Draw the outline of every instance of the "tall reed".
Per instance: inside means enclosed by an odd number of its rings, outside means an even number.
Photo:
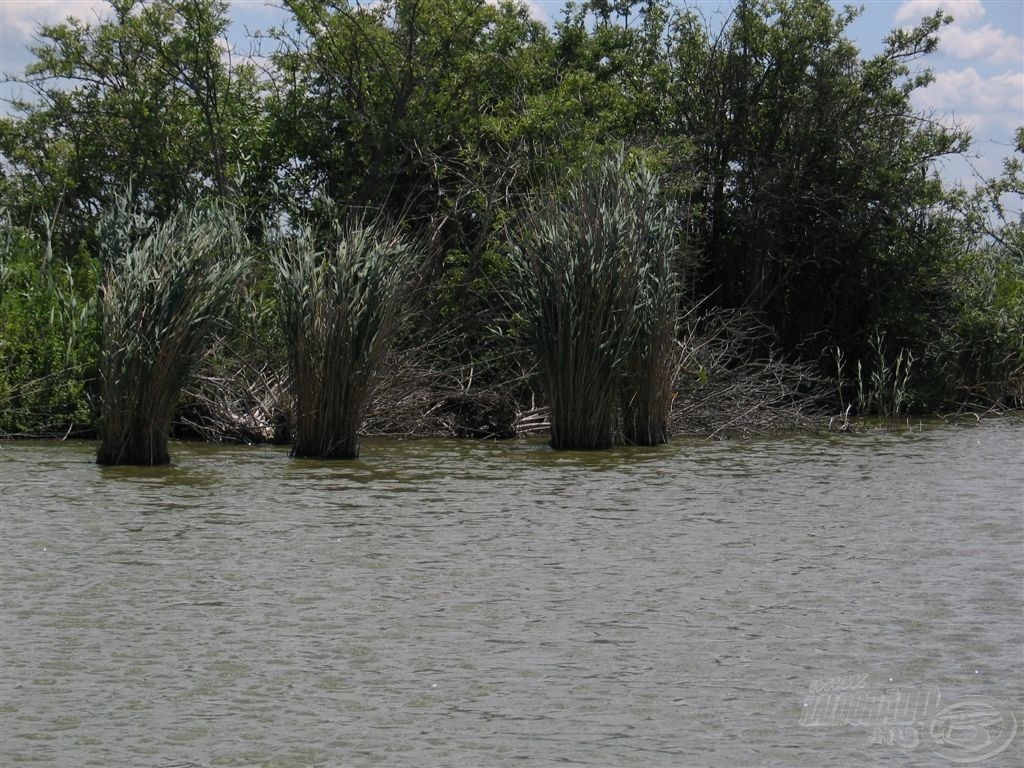
[[[633,309],[634,330],[631,347],[622,367],[621,382],[621,425],[623,441],[635,445],[657,445],[668,441],[668,422],[673,399],[673,386],[679,362],[677,339],[680,294],[678,272],[680,243],[674,206],[662,203],[657,176],[640,166],[632,172],[635,200],[631,213],[634,217],[634,259],[638,262],[639,290]]]
[[[870,343],[875,355],[874,365],[870,375],[871,388],[866,388],[861,361],[857,362],[858,398],[858,409],[863,416],[873,412],[883,418],[896,418],[908,401],[911,371],[914,359],[910,351],[901,347],[894,361],[890,362],[886,351],[887,347],[885,333],[876,329]]]
[[[157,222],[131,208],[123,196],[102,217],[99,230],[100,257],[103,274],[99,295],[102,314],[98,429],[101,440],[96,461],[101,464],[159,465],[169,463],[168,437],[176,399],[211,329],[227,305],[227,298],[245,266],[245,238],[231,210],[220,204],[178,209],[167,221]]]
[[[660,443],[665,437],[674,354],[677,291],[672,262],[674,247],[670,218],[658,202],[657,182],[652,173],[629,167],[621,153],[591,165],[562,194],[531,209],[515,251],[525,313],[546,386],[551,412],[552,446],[559,449],[601,449],[614,444],[618,398],[623,403],[625,436],[630,442]]]
[[[277,241],[273,259],[277,269],[282,330],[288,347],[291,383],[293,456],[302,457],[351,459],[359,456],[357,433],[375,372],[399,322],[404,293],[421,254],[394,225],[354,220],[333,226],[325,238],[307,226],[299,227],[292,235]]]

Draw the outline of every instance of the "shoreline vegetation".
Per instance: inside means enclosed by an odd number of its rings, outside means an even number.
[[[969,152],[971,135],[950,121],[914,110],[911,95],[932,81],[926,62],[950,17],[940,11],[886,37],[882,53],[865,58],[845,34],[858,13],[820,0],[736,0],[731,13],[713,20],[672,2],[569,3],[551,28],[533,20],[524,4],[478,0],[386,0],[372,5],[286,0],[287,25],[250,36],[260,55],[238,58],[225,45],[231,6],[222,0],[122,0],[107,17],[39,27],[32,65],[12,78],[25,92],[0,121],[0,437],[98,435],[100,463],[164,463],[170,436],[220,441],[292,443],[293,455],[355,459],[360,435],[508,438],[548,431],[556,449],[661,443],[678,434],[719,438],[800,430],[856,431],[932,413],[1017,414],[1024,398],[1024,126],[1000,177],[952,188],[937,173],[941,160]]]
[[[700,374],[739,347],[751,349],[745,336],[758,330],[736,331],[741,319],[701,318],[700,322],[682,323],[691,347],[680,347],[677,384],[669,413],[669,443],[673,438],[734,439],[805,433],[852,434],[927,425],[973,425],[993,419],[1024,425],[1024,409],[999,404],[963,403],[948,410],[906,414],[889,418],[838,411],[826,395],[835,382],[814,375],[807,366],[787,364],[775,358],[754,359],[720,368],[717,377]],[[529,390],[526,399],[515,400],[507,394],[536,379],[536,371],[525,372],[520,380],[493,386],[475,384],[472,366],[443,365],[439,360],[418,352],[394,351],[384,362],[368,396],[358,437],[511,440],[549,434],[550,417],[541,392]],[[224,350],[210,348],[185,385],[168,432],[172,439],[231,444],[290,444],[286,365],[274,370],[269,365],[250,362],[227,375],[218,361]],[[94,424],[69,422],[52,428],[21,432],[0,431],[0,441],[98,439]],[[714,324],[714,336],[696,338],[697,326]]]
[[[952,412],[906,415],[899,419],[867,418],[845,418],[840,414],[827,414],[818,409],[807,412],[796,412],[792,409],[752,408],[738,416],[729,412],[705,410],[696,412],[684,407],[675,407],[670,415],[670,436],[665,444],[688,439],[719,440],[743,440],[780,436],[825,434],[852,435],[875,432],[904,431],[946,426],[973,426],[992,421],[1024,426],[1024,410],[999,407],[971,407]],[[508,430],[497,434],[465,422],[452,399],[464,408],[467,403],[479,400],[490,406],[495,402],[489,393],[474,393],[473,397],[452,395],[438,400],[432,413],[415,415],[404,421],[371,402],[362,425],[357,433],[358,438],[514,441],[548,436],[550,427],[548,408],[540,407],[514,413]],[[287,434],[274,431],[274,425],[240,418],[215,424],[209,421],[200,425],[184,417],[172,423],[168,439],[172,441],[245,446],[268,445],[291,446]],[[12,433],[0,432],[0,442],[98,440],[98,432],[94,426],[70,424],[64,430]],[[616,447],[631,447],[624,443]]]

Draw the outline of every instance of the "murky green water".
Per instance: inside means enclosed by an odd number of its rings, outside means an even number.
[[[540,443],[369,441],[358,464],[320,464],[289,459],[283,449],[174,445],[174,467],[142,470],[97,468],[91,444],[11,443],[0,445],[2,575],[2,765],[7,766],[535,766],[568,763],[599,766],[940,765],[999,749],[980,765],[1021,765],[1024,550],[1024,428],[995,424],[884,434],[716,443],[684,442],[657,449],[557,455]],[[941,735],[925,711],[897,730],[892,716],[808,718],[824,680],[840,676],[863,691],[938,689],[944,703],[986,696],[989,718]]]

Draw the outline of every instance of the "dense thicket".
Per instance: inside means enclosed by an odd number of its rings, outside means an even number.
[[[288,22],[250,41],[263,47],[260,58],[239,56],[245,42],[225,44],[229,7],[223,0],[115,0],[113,13],[100,23],[66,22],[40,28],[33,63],[17,76],[26,94],[0,122],[0,198],[4,207],[0,273],[1,431],[55,429],[88,418],[100,329],[93,313],[98,216],[126,188],[134,204],[158,219],[212,196],[229,198],[242,208],[258,258],[238,300],[265,307],[278,301],[261,244],[300,210],[314,219],[318,191],[344,205],[383,214],[426,243],[425,265],[416,297],[420,317],[401,331],[406,349],[427,348],[469,371],[474,386],[499,385],[522,373],[524,326],[510,297],[518,293],[510,258],[514,222],[598,155],[623,151],[661,177],[660,196],[677,209],[676,235],[685,246],[680,313],[692,307],[753,312],[772,332],[758,337],[764,349],[840,377],[835,399],[852,402],[899,359],[912,360],[903,406],[926,410],[954,402],[1020,404],[1024,375],[1024,262],[1021,217],[1002,206],[1024,187],[1019,159],[1008,159],[1005,174],[971,191],[944,189],[935,161],[966,149],[970,136],[912,108],[911,95],[931,81],[924,65],[947,18],[938,13],[887,37],[881,54],[865,58],[845,34],[857,12],[836,10],[827,0],[739,0],[720,22],[662,0],[568,3],[552,28],[531,19],[525,6],[476,0],[393,0],[363,5],[321,0],[285,0]],[[284,351],[270,324],[252,323],[230,348],[284,362]],[[520,398],[530,389],[520,378],[507,391]]]

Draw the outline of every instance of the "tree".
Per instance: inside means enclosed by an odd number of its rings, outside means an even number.
[[[764,314],[785,347],[812,357],[835,342],[863,352],[872,324],[880,321],[876,310],[899,283],[891,277],[920,257],[915,239],[929,228],[928,210],[943,200],[943,187],[932,169],[935,159],[965,149],[970,138],[914,111],[910,94],[931,82],[930,73],[912,74],[911,63],[935,49],[937,30],[950,20],[939,13],[924,20],[916,29],[890,34],[884,52],[865,61],[844,34],[857,12],[836,12],[826,0],[740,0],[727,25],[717,34],[691,13],[681,13],[673,19],[670,48],[673,68],[671,129],[691,139],[696,147],[694,166],[700,178],[692,203],[703,214],[693,238],[703,257],[699,291],[723,306],[751,308]]]
[[[502,227],[529,187],[534,170],[518,120],[526,102],[549,74],[550,36],[543,25],[531,19],[524,5],[505,1],[496,5],[480,0],[394,0],[370,6],[314,0],[292,0],[287,5],[293,17],[287,28],[274,32],[280,48],[274,57],[275,78],[269,101],[283,198],[312,202],[317,189],[345,204],[384,212],[413,232],[430,232],[422,280],[433,287],[420,295],[426,317],[417,333],[432,334],[440,324],[453,323],[447,356],[470,365],[478,354],[486,355],[493,338],[490,328],[507,324],[507,303],[501,293],[507,270]]]
[[[156,216],[165,216],[179,204],[193,202],[210,191],[227,194],[261,138],[259,88],[252,65],[234,63],[224,41],[228,7],[225,0],[113,0],[113,17],[92,25],[70,17],[63,23],[40,27],[35,57],[22,78],[34,98],[16,103],[19,114],[0,124],[0,151],[13,198],[22,208],[14,214],[25,221],[41,211],[52,215],[59,241],[72,249],[93,231],[98,212],[116,195],[131,187],[135,202],[148,206]]]
[[[1005,160],[1002,175],[991,179],[982,179],[974,190],[963,194],[949,216],[963,246],[958,258],[945,265],[944,281],[950,286],[946,323],[930,335],[941,344],[935,355],[937,371],[934,378],[944,386],[945,394],[954,393],[958,402],[976,402],[1017,407],[1024,405],[1024,212],[1021,207],[1024,197],[1024,126],[1016,131],[1016,152]]]

